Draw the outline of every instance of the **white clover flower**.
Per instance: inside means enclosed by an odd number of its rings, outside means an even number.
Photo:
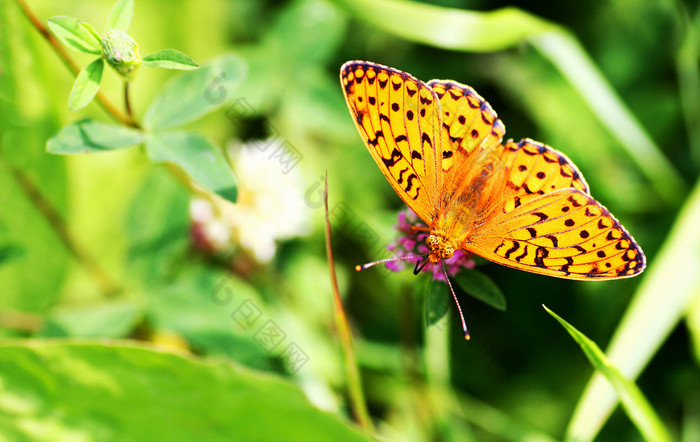
[[[227,251],[236,243],[247,250],[258,262],[265,263],[270,261],[276,252],[276,241],[306,234],[309,229],[309,215],[301,185],[301,177],[298,169],[281,162],[274,149],[284,148],[285,144],[281,140],[271,139],[260,142],[252,142],[245,145],[231,145],[229,149],[239,186],[238,200],[236,205],[216,197],[216,208],[207,200],[196,198],[191,200],[190,213],[194,227],[193,231],[195,242],[214,251]]]

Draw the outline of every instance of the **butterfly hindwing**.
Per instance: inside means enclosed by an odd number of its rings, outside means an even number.
[[[424,83],[403,72],[377,64],[357,61],[343,64],[340,75],[347,104],[357,127],[371,155],[398,195],[413,210],[429,225],[434,218],[436,203],[435,198],[441,185],[442,176],[436,154],[442,147],[440,106],[436,94]]]
[[[633,276],[641,272],[646,264],[644,255],[637,243],[607,209],[581,190],[573,188],[562,188],[537,197],[509,211],[504,210],[492,217],[489,224],[483,227],[466,248],[483,257],[500,264],[535,273],[570,279],[623,278]]]

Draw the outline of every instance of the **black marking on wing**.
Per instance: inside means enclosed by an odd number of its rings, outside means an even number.
[[[513,246],[509,249],[506,252],[504,256],[506,259],[510,259],[510,254],[516,251],[520,247],[520,243],[517,241],[513,241]]]
[[[388,169],[398,163],[403,157],[400,151],[396,148],[394,148],[389,159],[383,158],[382,159],[383,162]]]

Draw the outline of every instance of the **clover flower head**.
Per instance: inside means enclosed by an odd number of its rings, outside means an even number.
[[[424,255],[428,253],[428,249],[425,242],[429,235],[426,231],[415,230],[415,227],[427,228],[412,210],[408,208],[398,213],[398,224],[393,227],[399,232],[399,236],[396,241],[387,246],[388,250],[392,252],[398,257],[414,255]],[[472,253],[459,249],[448,259],[444,260],[448,275],[453,276],[460,272],[463,267],[472,269],[475,265]],[[443,271],[441,262],[436,263],[428,262],[421,271],[428,273],[432,273],[434,279],[440,281],[445,281],[445,277]],[[406,268],[406,261],[391,261],[384,264],[387,268],[395,272],[400,271]]]

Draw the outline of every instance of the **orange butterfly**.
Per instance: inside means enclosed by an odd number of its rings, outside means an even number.
[[[341,66],[340,78],[348,107],[358,130],[373,158],[398,195],[426,223],[428,255],[424,257],[402,257],[408,259],[426,258],[430,262],[437,263],[452,256],[457,249],[472,252],[499,264],[530,272],[567,279],[613,279],[631,277],[643,271],[647,262],[641,248],[611,213],[591,196],[586,182],[574,164],[563,154],[541,143],[529,139],[501,144],[505,128],[489,104],[470,87],[450,80],[432,80],[426,84],[407,73],[388,67],[364,61],[350,61]],[[458,302],[465,338],[470,337]],[[375,262],[358,268],[367,268]]]

